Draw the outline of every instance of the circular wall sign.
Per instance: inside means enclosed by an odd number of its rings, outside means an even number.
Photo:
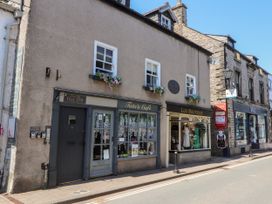
[[[180,87],[177,81],[173,80],[170,80],[168,83],[168,87],[169,91],[173,94],[178,94],[180,90]]]

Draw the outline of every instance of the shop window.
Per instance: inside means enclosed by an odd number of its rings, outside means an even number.
[[[261,143],[265,143],[266,141],[266,127],[265,120],[265,116],[258,115],[258,128],[259,142]]]
[[[191,95],[195,95],[196,93],[196,80],[195,76],[194,76],[187,74],[186,77],[186,94],[187,96]]]
[[[118,140],[118,158],[129,158],[141,156],[147,156],[156,155],[157,133],[157,129],[156,114],[152,114],[132,112],[120,112],[119,116],[119,120],[120,124],[119,123]]]
[[[145,86],[148,87],[159,87],[160,85],[160,63],[154,61],[149,59],[146,59],[145,64]]]
[[[180,117],[182,118],[175,117],[171,117],[170,121],[171,133],[170,137],[171,139],[171,150],[191,150],[204,149],[209,148],[209,141],[208,137],[209,133],[209,124],[206,122],[208,121],[202,122],[200,118],[200,120],[195,120],[197,119],[192,120],[192,118],[188,117]]]
[[[95,76],[98,72],[100,73],[109,74],[107,75],[115,76],[117,73],[117,48],[114,47],[101,42],[95,41],[94,60],[94,66],[93,73]]]
[[[241,112],[236,112],[236,140],[246,140],[246,114]]]

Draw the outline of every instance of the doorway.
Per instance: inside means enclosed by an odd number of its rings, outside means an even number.
[[[57,176],[57,180],[58,184],[74,181],[82,179],[83,175],[83,165],[84,149],[85,141],[84,143],[85,135],[85,125],[86,113],[85,109],[81,108],[61,107],[60,109],[59,130],[58,147]]]
[[[257,122],[256,115],[249,115],[249,140],[251,144],[253,149],[258,149],[259,147],[259,141],[257,131]]]
[[[114,115],[112,111],[96,110],[93,111],[92,134],[91,157],[91,165],[90,176],[92,177],[96,177],[109,175],[113,173],[112,166],[112,153],[113,153],[112,149],[113,127],[113,115]]]

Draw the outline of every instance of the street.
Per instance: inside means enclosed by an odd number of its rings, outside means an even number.
[[[263,204],[271,203],[271,199],[270,195],[272,187],[272,179],[271,175],[272,163],[272,157],[266,157],[266,158],[255,160],[245,163],[220,169],[189,176],[174,180],[153,185],[120,193],[82,202],[82,204],[97,204],[101,203],[116,204],[137,204],[141,203],[146,204],[166,204],[164,203],[179,204],[183,203],[190,204],[207,204],[216,203],[225,204],[229,203],[234,204],[239,204],[243,203],[252,204],[254,203]]]

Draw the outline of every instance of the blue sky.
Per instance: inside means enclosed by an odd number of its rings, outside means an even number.
[[[188,26],[208,34],[215,34],[230,35],[237,41],[236,48],[241,52],[245,54],[252,54],[259,58],[259,65],[271,73],[272,73],[272,0],[266,0],[257,1],[251,0],[183,0],[183,2],[188,8]],[[141,13],[145,12],[164,4],[167,0],[131,0],[131,7]],[[176,0],[168,0],[168,1],[173,7],[176,3]]]

